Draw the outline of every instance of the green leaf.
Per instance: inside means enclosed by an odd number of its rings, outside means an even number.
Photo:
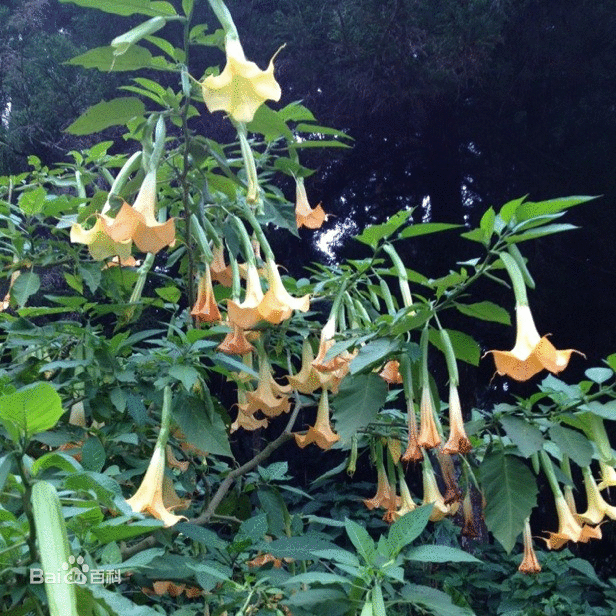
[[[480,221],[479,229],[483,232],[483,243],[487,246],[494,232],[495,214],[493,207],[489,207],[483,215]]]
[[[444,592],[428,586],[412,584],[407,584],[400,590],[403,597],[409,604],[413,605],[418,604],[428,609],[438,616],[474,616],[474,612],[471,609],[453,604],[451,597]]]
[[[104,466],[106,458],[106,452],[100,440],[96,437],[90,436],[85,442],[82,447],[82,465],[86,470],[100,472]]]
[[[523,202],[526,198],[526,195],[517,199],[510,201],[502,206],[499,212],[500,218],[506,223],[510,222],[514,216],[518,208]]]
[[[14,298],[19,307],[23,307],[28,300],[29,297],[37,293],[40,288],[40,277],[34,272],[22,272],[16,279],[11,289],[11,297]]]
[[[584,434],[561,425],[554,425],[549,430],[550,437],[559,448],[562,453],[567,455],[577,464],[581,467],[585,467],[591,465],[593,454],[593,448],[591,444]]]
[[[316,583],[321,584],[352,584],[353,580],[336,574],[321,572],[310,572],[308,573],[304,573],[293,576],[282,583],[282,585],[299,584],[312,584]]]
[[[187,391],[191,391],[192,387],[197,381],[199,377],[199,373],[194,367],[186,365],[175,365],[170,367],[169,371],[169,375],[178,380],[183,384]]]
[[[315,553],[329,550],[338,551],[336,545],[326,540],[319,536],[312,536],[308,533],[297,537],[283,537],[266,543],[267,552],[278,558],[291,558],[302,561],[309,560],[313,560]]]
[[[267,105],[263,104],[257,110],[252,121],[247,124],[247,129],[251,132],[262,134],[266,141],[272,141],[282,136],[292,142],[294,138],[292,133],[279,113],[271,109]]]
[[[511,320],[509,312],[503,308],[489,301],[483,301],[478,303],[466,304],[455,303],[456,309],[463,314],[482,320],[501,323],[507,325],[511,325]]]
[[[349,375],[343,379],[338,393],[333,399],[335,427],[343,443],[348,441],[358,429],[371,423],[376,417],[379,410],[384,404],[387,396],[388,388],[387,383],[375,373],[358,375]]]
[[[346,518],[345,521],[345,528],[347,535],[359,554],[363,557],[367,564],[372,564],[373,559],[376,552],[376,545],[364,527],[350,519]]]
[[[537,487],[535,477],[525,464],[517,457],[505,454],[503,450],[496,450],[485,457],[480,467],[481,483],[487,503],[485,511],[485,516],[487,527],[508,553],[513,549],[517,538],[523,529],[524,521],[536,505]]]
[[[181,291],[177,287],[173,286],[166,287],[160,288],[155,289],[156,294],[160,296],[164,300],[173,304],[177,304],[181,296]]]
[[[46,382],[39,382],[24,387],[14,393],[0,397],[0,420],[13,440],[18,441],[24,434],[28,437],[34,434],[48,430],[54,427],[64,411],[62,406],[60,397],[51,384]]]
[[[137,521],[129,522],[129,518],[123,516],[109,520],[90,529],[90,530],[99,541],[104,544],[114,541],[120,541],[135,537],[142,534],[147,533],[162,527],[163,525],[162,521],[154,519],[146,519]]]
[[[174,396],[173,409],[173,416],[185,436],[188,443],[204,452],[212,454],[233,457],[231,451],[225,425],[219,414],[215,413],[210,416],[203,402],[198,398],[181,393]]]
[[[578,227],[574,225],[566,223],[560,224],[553,224],[541,226],[521,233],[509,236],[505,239],[507,243],[518,243],[532,239],[535,239],[549,235],[566,231],[577,229]]]
[[[403,556],[408,560],[420,562],[445,563],[446,562],[469,562],[483,564],[480,560],[468,553],[457,548],[441,545],[422,545],[413,548]]]
[[[107,590],[103,585],[95,584],[90,584],[86,589],[84,586],[84,592],[90,593],[96,602],[105,609],[108,616],[160,616],[160,612],[150,607],[136,604],[127,598],[115,591]]]
[[[415,237],[460,227],[463,225],[444,223],[422,223],[410,226],[400,232],[399,237],[402,238],[406,238]]]
[[[363,230],[363,232],[355,237],[355,239],[375,249],[379,241],[390,236],[405,223],[412,214],[412,210],[401,210],[389,218],[387,222],[377,225],[372,225]]]
[[[381,338],[369,342],[360,348],[358,353],[355,358],[350,363],[350,374],[356,374],[363,371],[377,363],[381,363],[383,360],[399,350],[400,344],[398,340],[393,340],[385,338]]]
[[[460,360],[478,367],[481,354],[481,349],[475,340],[469,335],[459,331],[447,329],[454,351],[455,357]],[[430,329],[429,335],[429,339],[431,343],[444,353],[445,351],[439,331],[435,329]]]
[[[614,374],[613,370],[609,368],[605,367],[597,367],[593,368],[590,368],[584,372],[589,379],[598,384],[602,384],[611,378]]]
[[[151,67],[153,63],[153,56],[149,50],[138,45],[132,45],[122,56],[114,56],[114,49],[110,46],[100,47],[92,49],[67,61],[66,64],[81,66],[85,68],[94,68],[104,72],[112,72],[135,71],[145,68]]]
[[[526,202],[516,209],[515,214],[517,221],[521,221],[543,215],[557,213],[569,208],[596,198],[593,196],[570,196],[572,197],[561,198],[534,203],[532,202]]]
[[[159,16],[171,16],[177,14],[171,3],[158,0],[154,1],[148,0],[59,0],[64,3],[70,2],[86,8],[94,8],[106,12],[123,16],[129,16],[135,13],[152,17]]]
[[[85,135],[99,132],[111,126],[125,124],[135,117],[144,115],[145,109],[145,105],[141,100],[134,97],[120,97],[107,101],[103,101],[91,107],[72,123],[65,131],[75,135]]]
[[[78,265],[79,274],[88,287],[91,293],[95,293],[100,284],[102,276],[101,268],[99,263],[85,263]]]
[[[31,216],[37,215],[43,211],[45,200],[47,193],[43,187],[38,187],[21,193],[18,199],[18,204],[20,208],[26,215]]]
[[[529,457],[536,452],[543,448],[545,442],[541,430],[526,420],[516,417],[509,417],[505,416],[499,420],[504,428],[507,435],[525,458]]]
[[[224,550],[228,544],[213,531],[190,523],[179,522],[174,526],[174,530],[186,536],[187,537],[204,545],[210,549]]]
[[[396,556],[404,547],[412,542],[422,533],[428,522],[433,508],[433,504],[428,504],[417,508],[398,519],[389,529],[388,538],[392,551],[392,557]]]

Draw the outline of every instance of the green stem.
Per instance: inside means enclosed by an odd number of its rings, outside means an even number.
[[[234,122],[238,134],[247,181],[247,191],[246,200],[248,204],[259,206],[261,201],[260,196],[260,190],[256,165],[253,152],[248,142],[245,122]]]
[[[559,496],[564,498],[554,471],[553,465],[548,455],[545,451],[541,450],[539,453],[539,455],[542,467],[547,478],[551,489],[555,498],[559,497]]]
[[[171,420],[172,392],[171,385],[166,385],[163,391],[163,400],[160,431],[156,443],[155,448],[164,449],[168,440],[170,429]]]
[[[141,266],[138,271],[138,278],[130,298],[129,301],[130,304],[135,304],[140,301],[148,274],[153,264],[155,257],[154,253],[147,253]]]
[[[500,255],[501,260],[506,268],[512,283],[517,306],[528,306],[528,302],[526,286],[522,273],[514,258],[506,252],[502,252]]]
[[[420,342],[421,359],[422,363],[421,368],[421,387],[429,387],[428,357],[428,353],[429,333],[428,323],[427,322],[422,331]]]
[[[239,39],[239,36],[235,25],[231,15],[228,9],[222,0],[208,0],[210,6],[224,29],[226,36],[230,38]]]
[[[389,255],[394,265],[398,277],[400,290],[402,295],[403,303],[407,308],[413,304],[412,297],[408,281],[408,277],[406,269],[400,257],[392,245],[387,243],[383,245],[384,251]]]

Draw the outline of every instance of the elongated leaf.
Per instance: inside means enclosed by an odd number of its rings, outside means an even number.
[[[40,288],[40,277],[34,272],[24,272],[17,277],[11,289],[11,297],[13,297],[20,308],[23,307],[30,297],[38,292]]]
[[[481,353],[480,347],[472,337],[460,331],[447,329],[453,347],[456,358],[460,360],[475,366],[479,364]],[[444,349],[441,337],[439,331],[435,329],[431,329],[429,333],[429,339],[431,343],[444,353]]]
[[[413,548],[404,555],[406,559],[419,562],[431,562],[435,563],[454,562],[464,562],[483,563],[479,559],[464,551],[457,548],[440,545],[423,545]]]
[[[577,229],[578,227],[574,225],[566,223],[560,224],[553,224],[541,226],[521,233],[510,236],[506,238],[507,243],[518,243],[532,239],[535,239],[549,235],[566,231]]]
[[[397,555],[404,547],[416,539],[423,531],[427,524],[433,508],[433,504],[428,504],[420,507],[406,514],[395,522],[391,527],[388,534],[389,543],[392,550],[392,557]]]
[[[207,453],[232,457],[225,425],[221,416],[215,413],[210,416],[201,400],[193,396],[179,394],[174,397],[173,416],[186,438],[187,442],[202,451]]]
[[[486,523],[488,528],[508,553],[513,549],[518,535],[522,532],[525,520],[536,505],[537,487],[535,477],[526,465],[517,457],[505,454],[503,450],[498,450],[485,457],[480,467],[481,483],[487,503],[485,514]]]
[[[324,551],[345,552],[342,550],[338,550],[334,544],[318,536],[314,536],[307,534],[299,537],[283,537],[267,543],[267,551],[277,558],[292,558],[295,560],[306,560],[313,559],[315,553]]]
[[[342,382],[338,393],[333,399],[335,427],[343,442],[349,441],[358,428],[367,425],[375,419],[378,412],[385,402],[388,390],[387,383],[375,373],[352,375],[345,377]]]
[[[67,128],[65,131],[75,135],[83,135],[90,134],[101,131],[111,126],[118,125],[123,125],[135,117],[143,115],[145,111],[145,106],[141,100],[134,97],[120,97],[108,101],[104,101],[91,107]]]
[[[557,213],[569,208],[596,198],[593,196],[570,196],[572,197],[561,198],[539,202],[527,202],[521,205],[516,209],[515,214],[517,220],[521,221],[547,214]]]
[[[311,584],[315,583],[322,584],[352,584],[353,580],[336,574],[321,572],[309,572],[296,575],[281,583],[284,585],[297,584]]]
[[[82,450],[82,464],[85,469],[96,472],[100,472],[103,468],[106,458],[106,452],[100,440],[96,437],[90,436],[83,445]]]
[[[84,590],[92,594],[95,601],[105,609],[110,616],[160,616],[160,612],[148,606],[135,604],[134,602],[115,591],[108,590],[103,585],[95,584],[91,584]]]
[[[478,303],[468,304],[464,304],[456,303],[455,305],[457,310],[463,314],[482,320],[501,323],[507,325],[511,325],[511,320],[509,312],[500,306],[488,301],[483,301]]]
[[[520,418],[514,417],[502,417],[500,421],[513,444],[517,446],[521,454],[527,458],[542,448],[545,442],[541,431],[535,426]]]
[[[445,223],[423,223],[410,226],[401,231],[399,235],[400,238],[407,238],[430,234],[447,230],[460,227],[462,225]]]
[[[406,222],[412,213],[410,210],[401,210],[389,218],[387,222],[377,225],[372,225],[368,227],[360,234],[354,237],[356,240],[375,248],[379,241],[390,236]]]
[[[396,340],[390,340],[386,338],[379,338],[368,343],[359,349],[357,356],[353,359],[350,365],[350,373],[354,374],[358,373],[367,368],[381,362],[393,353],[398,350],[400,343]]]
[[[345,521],[345,529],[350,540],[353,544],[358,552],[364,559],[366,563],[371,564],[376,551],[376,547],[374,542],[364,527],[357,523],[347,518]]]
[[[157,16],[168,16],[175,15],[176,12],[171,3],[159,0],[154,1],[146,0],[59,0],[64,3],[70,2],[86,8],[94,8],[106,12],[123,16],[129,16],[135,14],[147,15],[152,17]]]
[[[122,56],[115,56],[113,48],[110,46],[100,47],[92,49],[67,61],[66,64],[81,66],[85,68],[93,68],[105,72],[117,72],[134,71],[153,66],[153,56],[149,50],[138,45],[132,45]]]
[[[114,541],[119,541],[129,539],[145,533],[151,532],[163,526],[162,521],[154,519],[146,519],[130,523],[126,517],[122,516],[102,523],[89,529],[100,542],[104,544]]]
[[[591,444],[584,434],[566,427],[559,425],[554,425],[549,430],[550,437],[559,448],[563,454],[567,455],[577,464],[581,467],[585,467],[591,464],[593,453],[593,448]]]
[[[474,616],[474,612],[468,608],[455,605],[452,601],[450,596],[444,592],[434,588],[427,586],[412,584],[407,584],[401,589],[401,593],[405,600],[411,605],[418,604],[425,607],[438,616]]]

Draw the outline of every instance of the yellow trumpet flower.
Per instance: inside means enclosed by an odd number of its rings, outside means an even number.
[[[529,520],[526,518],[523,534],[524,552],[523,560],[517,569],[522,573],[529,574],[540,573],[541,568],[534,550]]]
[[[180,516],[173,514],[171,510],[181,505],[177,502],[166,506],[163,497],[163,488],[165,461],[165,452],[163,447],[156,447],[149,464],[148,468],[140,486],[134,496],[133,496],[126,501],[134,512],[138,513],[146,511],[158,519],[163,521],[165,527],[172,526],[182,519],[188,519],[184,516]]]
[[[473,448],[466,434],[464,426],[458,389],[454,384],[450,384],[449,389],[449,414],[450,432],[449,437],[443,448],[443,453],[450,454],[467,453]]]
[[[327,216],[320,204],[313,208],[309,204],[303,178],[296,178],[296,207],[295,211],[297,228],[305,227],[312,229],[317,229],[321,227]]]
[[[274,77],[274,66],[273,62],[278,52],[272,58],[266,70],[262,71],[255,63],[246,59],[241,43],[237,38],[227,36],[225,41],[226,65],[220,76],[209,76],[201,83],[203,98],[208,110],[212,112],[221,110],[227,112],[236,122],[248,122],[252,121],[257,110],[266,100],[280,101],[281,89]]]
[[[294,310],[305,312],[309,311],[310,296],[306,295],[300,298],[292,297],[286,290],[281,278],[276,264],[269,258],[266,262],[266,276],[269,284],[269,288],[257,308],[259,314],[262,319],[274,324],[278,324],[290,317]]]
[[[240,303],[233,300],[227,300],[228,317],[230,321],[243,329],[252,329],[262,318],[258,311],[258,307],[263,299],[264,295],[261,286],[261,282],[257,267],[254,263],[249,263],[247,267],[246,276],[246,291],[244,301]]]
[[[309,444],[314,443],[323,450],[327,450],[340,439],[339,435],[334,432],[331,427],[330,418],[328,395],[327,389],[323,387],[318,408],[316,420],[314,426],[310,427],[305,435],[295,433],[294,436],[297,444],[300,448],[304,448]]]
[[[541,337],[538,332],[529,306],[525,305],[516,305],[516,311],[517,333],[515,347],[510,351],[503,351],[493,350],[487,352],[493,354],[497,372],[502,376],[506,375],[518,381],[526,381],[544,369],[556,374],[567,368],[572,353],[585,354],[573,349],[557,350],[546,336]]]
[[[99,217],[106,232],[114,241],[121,242],[132,239],[140,251],[156,254],[166,246],[172,246],[175,241],[175,229],[174,220],[170,219],[163,223],[159,223],[156,217],[156,170],[152,170],[146,174],[133,206],[124,203],[114,220],[104,216]]]
[[[120,262],[127,262],[131,256],[132,242],[130,238],[119,241],[114,240],[108,232],[109,225],[113,224],[113,219],[104,214],[98,216],[94,226],[87,230],[82,225],[75,223],[71,226],[70,235],[70,241],[73,243],[79,243],[87,245],[91,256],[96,261],[101,261],[113,257],[119,257]]]
[[[428,386],[422,387],[422,394],[420,402],[420,429],[418,437],[418,444],[422,447],[426,449],[437,447],[442,442],[434,416],[432,397]]]

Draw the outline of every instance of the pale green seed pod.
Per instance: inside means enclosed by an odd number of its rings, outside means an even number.
[[[45,481],[39,481],[33,485],[31,499],[36,533],[41,559],[50,616],[78,616],[75,587],[66,577],[64,567],[68,566],[71,555],[65,522],[63,516],[61,504],[57,493],[53,485]]]

